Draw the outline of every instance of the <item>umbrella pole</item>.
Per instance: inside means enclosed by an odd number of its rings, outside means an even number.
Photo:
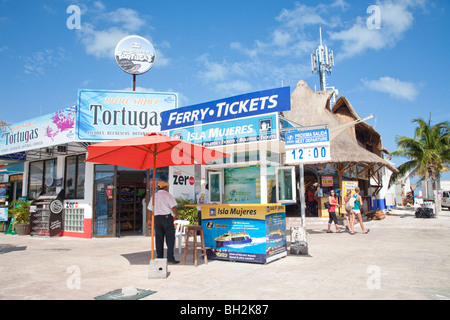
[[[156,167],[156,155],[154,155],[153,168],[152,187],[152,214],[151,233],[151,260],[154,260],[154,229],[155,203],[155,183],[156,171],[155,173]]]

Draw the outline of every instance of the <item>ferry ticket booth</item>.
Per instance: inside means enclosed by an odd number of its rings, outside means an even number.
[[[286,238],[278,230],[284,231],[285,215],[283,204],[296,203],[295,167],[283,167],[284,142],[280,138],[280,112],[290,109],[290,88],[286,87],[242,95],[179,109],[177,93],[133,92],[94,90],[79,90],[77,106],[66,108],[48,115],[22,121],[7,127],[0,143],[0,156],[18,152],[26,152],[26,159],[24,163],[22,195],[35,200],[43,190],[47,195],[58,194],[65,188],[64,211],[64,224],[61,236],[86,238],[119,236],[128,230],[144,233],[145,217],[144,203],[145,183],[153,173],[112,166],[84,162],[88,145],[93,143],[141,135],[150,132],[159,132],[229,153],[230,157],[216,161],[205,166],[185,166],[165,168],[156,171],[156,178],[165,181],[169,181],[171,193],[176,196],[194,199],[196,194],[209,182],[210,205],[216,206],[217,217],[223,218],[225,213],[229,213],[229,224],[216,220],[213,229],[204,216],[204,230],[220,230],[220,234],[211,236],[212,242],[223,246],[216,252],[225,252],[231,243],[220,241],[225,233],[247,232],[252,239],[251,243],[236,244],[243,253],[265,239],[263,246],[272,258],[285,254]],[[265,232],[265,238],[260,234],[252,235],[252,226],[243,220],[252,216],[265,223],[254,227]],[[260,256],[255,262],[268,262],[267,257]],[[204,215],[215,210],[201,210]],[[268,240],[275,240],[269,248]]]
[[[200,144],[227,153],[229,157],[216,160],[200,168],[201,193],[207,192],[204,187],[208,184],[209,203],[201,205],[201,220],[208,257],[216,259],[248,262],[265,263],[286,256],[286,220],[285,205],[297,203],[295,166],[283,167],[284,142],[280,138],[280,125],[282,121],[278,112],[290,107],[290,95],[289,88],[281,88],[215,101],[201,105],[163,112],[162,117],[163,129],[169,129],[169,135],[191,142]],[[237,111],[240,104],[249,105],[253,102],[261,107],[262,102],[271,102],[277,106],[263,110],[253,115],[248,113],[231,117],[212,117],[200,123],[186,123],[181,120],[177,125],[175,119],[183,119],[186,112],[208,115],[211,110],[217,111],[228,106],[230,111]]]

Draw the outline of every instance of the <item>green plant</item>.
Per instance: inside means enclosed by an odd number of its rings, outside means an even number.
[[[188,220],[191,225],[193,224],[197,224],[197,214],[198,212],[196,206],[187,206],[190,205],[194,205],[195,201],[190,199],[180,198],[176,198],[177,203],[178,203],[177,207],[179,218],[179,219],[184,220]]]
[[[15,221],[14,224],[29,224],[30,222],[30,202],[23,200],[16,200],[11,203],[11,206],[8,212],[9,217],[11,218],[15,217]]]
[[[419,176],[423,179],[430,179],[435,185],[435,189],[440,189],[440,174],[449,170],[450,156],[450,122],[446,121],[433,125],[431,125],[431,115],[427,123],[422,119],[414,119],[413,122],[417,124],[415,131],[414,138],[411,138],[403,136],[397,137],[397,141],[398,149],[390,154],[394,156],[410,158],[409,160],[398,167],[399,173],[393,174],[390,179],[389,186],[394,185],[398,178],[405,176]]]

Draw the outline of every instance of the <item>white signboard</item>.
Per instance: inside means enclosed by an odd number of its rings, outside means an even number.
[[[311,162],[321,163],[326,162],[331,160],[330,151],[329,133],[328,129],[315,129],[317,130],[312,130],[289,132],[285,134],[286,148],[286,164],[305,163],[313,163]]]
[[[74,141],[75,131],[75,121],[76,107],[72,107],[47,115],[42,116],[5,127],[0,133],[0,155],[3,155],[20,152],[62,144]]]
[[[121,69],[127,73],[137,75],[147,72],[153,65],[155,58],[155,50],[152,44],[146,39],[136,35],[128,36],[119,41],[115,49],[115,55],[116,61]]]

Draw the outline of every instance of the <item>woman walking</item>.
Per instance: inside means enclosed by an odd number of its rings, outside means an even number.
[[[350,232],[353,236],[354,232],[354,225],[356,216],[357,216],[360,223],[361,228],[364,234],[369,233],[370,229],[365,230],[361,214],[361,210],[363,203],[362,197],[359,195],[360,189],[361,188],[357,187],[355,189],[355,193],[352,197],[350,189],[349,191],[348,191],[346,196],[344,200],[345,200],[346,204],[353,196],[354,200],[354,203],[353,208],[349,213],[349,224]]]
[[[359,195],[360,189],[361,188],[357,187],[355,189],[355,195],[353,196],[356,196],[355,204],[353,210],[354,214],[357,216],[360,223],[361,228],[364,234],[368,233],[371,230],[369,229],[365,230],[364,225],[362,219],[361,210],[363,203],[362,197]],[[355,216],[354,219],[355,221]]]
[[[333,221],[336,229],[336,233],[341,233],[338,226],[338,222],[336,214],[336,207],[340,207],[339,206],[336,195],[335,190],[331,190],[330,195],[328,200],[330,205],[330,207],[328,210],[329,215],[328,228],[327,233],[332,233],[331,229],[331,225]]]

